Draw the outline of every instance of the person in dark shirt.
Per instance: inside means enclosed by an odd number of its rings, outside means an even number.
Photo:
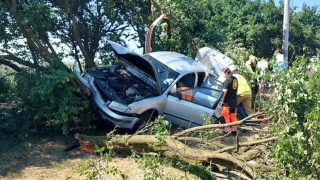
[[[236,115],[237,97],[238,82],[237,78],[232,75],[232,73],[229,68],[223,68],[222,71],[223,72],[226,79],[223,84],[223,93],[221,98],[222,104],[221,110],[221,114],[224,118],[226,124],[237,121]],[[236,132],[237,130],[237,126],[232,126],[231,128],[227,126],[224,130],[224,133],[228,133],[231,131]]]

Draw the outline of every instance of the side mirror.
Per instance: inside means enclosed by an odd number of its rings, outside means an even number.
[[[182,99],[182,95],[181,92],[177,92],[176,95],[176,96],[180,101]]]

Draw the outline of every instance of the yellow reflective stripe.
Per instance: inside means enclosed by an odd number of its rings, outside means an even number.
[[[251,89],[246,80],[243,76],[238,74],[234,74],[234,75],[238,80],[238,86],[237,95],[244,95],[251,94]]]

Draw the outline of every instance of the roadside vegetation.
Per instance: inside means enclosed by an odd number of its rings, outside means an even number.
[[[231,1],[162,1],[130,0],[121,2],[108,0],[86,1],[36,0],[30,1],[5,0],[0,2],[0,51],[0,173],[0,179],[33,179],[32,172],[28,175],[26,170],[46,167],[44,171],[38,171],[37,179],[53,179],[57,176],[61,179],[139,179],[208,179],[212,176],[211,172],[216,172],[225,169],[217,163],[190,161],[184,157],[166,155],[158,148],[165,143],[165,138],[179,132],[175,130],[160,117],[158,123],[143,133],[156,136],[157,142],[139,150],[129,145],[119,151],[112,143],[105,146],[93,146],[94,155],[90,155],[79,149],[64,152],[65,142],[73,140],[75,133],[105,136],[106,140],[126,133],[108,129],[94,112],[91,105],[83,96],[81,87],[72,73],[69,65],[64,64],[62,60],[81,61],[82,69],[96,66],[97,61],[107,64],[114,64],[106,40],[116,41],[126,45],[129,39],[139,45],[130,49],[144,48],[146,31],[153,21],[163,13],[168,13],[168,19],[164,19],[154,30],[151,43],[153,51],[167,50],[174,51],[193,57],[199,48],[206,46],[218,49],[233,59],[241,71],[250,81],[251,77],[244,69],[244,63],[250,54],[254,54],[260,59],[266,59],[271,67],[274,61],[276,52],[281,51],[283,5],[276,7],[273,1],[266,2],[241,0]],[[269,117],[268,126],[255,133],[250,130],[237,136],[220,137],[227,142],[226,146],[237,146],[239,138],[241,143],[271,137],[277,138],[265,144],[266,147],[255,155],[253,161],[282,171],[253,171],[256,179],[320,179],[319,168],[320,164],[319,107],[320,96],[319,91],[319,62],[309,62],[309,58],[320,53],[320,20],[319,7],[304,6],[299,12],[292,6],[290,17],[290,26],[289,67],[281,72],[274,72],[277,76],[271,76],[271,70],[265,77],[268,81],[268,90],[265,95],[258,97],[255,103]],[[219,129],[198,133],[196,137],[207,138],[216,136]],[[205,142],[201,142],[196,145],[204,149]],[[306,73],[306,66],[311,66],[311,72]],[[236,157],[238,152],[230,151],[229,153]],[[157,149],[152,152],[146,152],[150,148]]]

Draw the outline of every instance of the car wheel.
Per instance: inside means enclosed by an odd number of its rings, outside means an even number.
[[[153,114],[149,112],[145,112],[147,113],[143,113],[140,117],[139,120],[135,125],[133,129],[135,131],[137,131],[143,129],[148,123],[153,121],[155,118]]]

